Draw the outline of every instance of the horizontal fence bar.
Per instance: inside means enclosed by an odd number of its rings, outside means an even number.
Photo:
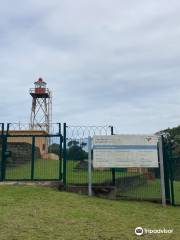
[[[16,182],[26,181],[30,182],[37,181],[41,182],[42,181],[48,181],[46,182],[50,181],[48,182],[55,181],[59,181],[58,177],[57,179],[32,179],[34,180],[28,179],[7,179],[4,181],[9,182],[18,181]]]
[[[57,134],[55,135],[56,134],[46,135],[33,135],[35,134],[29,135],[30,134],[26,135],[21,134],[23,135],[21,135],[17,134],[19,135],[14,134],[16,135],[12,134],[14,135],[12,135],[8,134],[4,136],[11,137],[16,137],[14,138],[19,137],[42,137],[40,138],[45,137],[45,138],[52,137],[60,137],[62,136],[58,134],[57,136]]]

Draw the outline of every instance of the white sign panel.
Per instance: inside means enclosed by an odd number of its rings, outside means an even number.
[[[96,168],[118,168],[139,167],[146,167],[151,168],[158,167],[158,149],[157,151],[158,136],[154,135],[114,135],[110,136],[94,136],[93,141],[93,166]]]

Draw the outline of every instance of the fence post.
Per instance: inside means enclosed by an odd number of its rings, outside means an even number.
[[[0,161],[1,166],[0,167],[1,167],[1,171],[0,180],[3,181],[4,179],[4,123],[1,123],[2,127],[1,132],[1,140],[2,138],[1,143],[2,150],[1,155],[1,163]]]
[[[34,180],[34,168],[35,154],[35,136],[32,136],[32,152],[31,167],[31,180]]]
[[[172,148],[170,144],[169,147],[169,159],[168,157],[169,162],[168,160],[169,163],[170,177],[171,193],[171,203],[174,207],[175,204],[174,195],[174,182],[173,169],[172,162],[173,158],[172,157]]]
[[[159,152],[160,168],[160,175],[161,187],[162,203],[163,206],[166,206],[166,200],[165,187],[165,183],[164,168],[164,163],[163,148],[163,136],[160,136],[159,143]]]
[[[12,123],[8,123],[7,126],[7,130],[6,135],[10,134],[9,133],[10,125]]]
[[[66,189],[66,163],[67,159],[65,158],[67,158],[66,153],[66,126],[67,128],[66,123],[64,123],[63,126],[63,181],[65,189]]]
[[[91,157],[91,151],[92,143],[90,135],[88,138],[88,195],[91,196],[92,196],[92,172]]]
[[[0,123],[2,127],[1,128],[1,135],[4,135],[4,123]]]
[[[111,169],[112,173],[112,185],[115,186],[115,173],[116,169],[114,168]],[[111,135],[114,135],[114,131],[113,126],[110,126],[111,130]]]
[[[58,134],[61,135],[61,123],[57,123],[58,125]]]
[[[2,176],[2,181],[5,180],[6,176],[6,160],[7,146],[9,131],[9,129],[10,123],[7,124],[6,134],[4,133],[4,129],[3,130],[3,140],[2,153],[3,151],[2,156],[2,174],[1,178]],[[4,125],[3,127],[4,128]]]
[[[60,139],[59,145],[60,143],[59,148],[59,180],[63,179],[62,178],[62,143],[63,139],[61,133],[61,123],[58,123],[59,129],[59,141]]]
[[[167,141],[166,143],[163,136],[162,135],[162,140],[163,152],[164,160],[163,158],[164,162],[163,160],[164,166],[164,173],[165,189],[166,203],[168,203],[168,205],[171,201],[170,198],[171,200],[170,193],[170,187],[169,182],[170,176],[169,159],[168,161],[169,157],[169,153]]]

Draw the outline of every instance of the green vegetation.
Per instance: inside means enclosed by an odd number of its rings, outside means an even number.
[[[117,171],[116,174],[116,178],[119,186],[118,189],[118,195],[122,197],[122,196],[126,197],[126,196],[139,199],[156,199],[161,198],[160,193],[160,184],[159,180],[153,180],[151,181],[144,179],[143,175],[136,173],[132,173]],[[37,159],[35,162],[35,170],[34,179],[58,179],[59,175],[59,161],[55,160],[49,160]],[[87,168],[81,168],[82,161],[73,161],[67,160],[67,183],[71,185],[83,185],[88,183],[88,177]],[[28,164],[24,164],[16,167],[7,168],[6,173],[6,179],[30,179],[31,169],[31,165],[29,162]],[[94,170],[92,178],[93,180],[93,184],[107,184],[111,183],[112,179],[112,173],[110,169],[104,170]],[[136,179],[129,179],[134,178]],[[131,180],[131,182],[128,181]]]
[[[175,204],[179,204],[180,206],[180,181],[174,181],[174,189],[175,197],[174,195],[175,200]]]
[[[180,178],[180,126],[176,127],[171,129],[169,128],[165,130],[161,131],[162,132],[166,134],[167,136],[168,143],[171,147],[172,151],[172,156],[174,159],[173,164],[175,172],[176,171],[175,175]]]
[[[136,173],[132,173],[116,171],[116,177],[120,182],[117,194],[122,197],[134,198],[139,199],[161,199],[160,187],[160,183],[159,179],[154,180],[150,180],[144,181],[140,174]],[[35,170],[34,179],[59,179],[59,161],[55,160],[49,160],[37,159],[35,162]],[[73,161],[67,160],[67,183],[74,185],[82,185],[87,184],[88,180],[87,169],[86,164],[82,166],[82,161]],[[31,179],[31,163],[23,164],[16,167],[6,168],[6,179],[10,180],[13,179]],[[93,184],[105,184],[105,183],[109,184],[112,180],[112,174],[110,169],[105,170],[93,170]],[[180,181],[174,181],[175,197],[175,203],[180,205]],[[128,177],[134,177],[138,177],[136,181],[138,181],[137,183],[134,181],[127,184],[125,181]]]
[[[180,219],[180,208],[176,207],[170,207],[163,208],[160,204],[156,204],[144,202],[140,202],[116,201],[84,196],[71,193],[62,192],[52,189],[43,187],[21,186],[0,186],[0,240],[71,240],[111,240],[138,239],[134,233],[135,227],[140,226],[145,228],[156,229],[161,228],[174,229],[174,234],[156,234],[143,236],[142,239],[169,239],[178,240],[180,235],[179,221]]]
[[[49,160],[37,159],[35,160],[34,173],[34,178],[41,179],[58,179],[59,177],[59,161],[55,160]],[[14,167],[10,167],[6,169],[6,179],[30,179],[31,177],[31,162],[26,163],[28,164],[19,164],[18,166]]]
[[[68,146],[67,149],[67,159],[70,160],[79,160],[81,161],[88,158],[88,153],[82,148],[86,146],[86,143],[82,142],[81,145],[78,141],[72,140],[73,141],[69,141],[67,145]],[[48,150],[51,154],[52,153],[59,155],[59,153],[60,145],[58,144],[53,144],[49,146]]]
[[[127,191],[122,192],[120,187],[119,189],[117,195],[124,196],[128,196],[129,198],[142,199],[152,199],[156,200],[161,199],[160,184],[160,180],[158,179],[154,180],[148,180],[146,184],[144,184],[134,187],[132,184]],[[180,184],[179,187],[180,189]]]
[[[81,161],[88,158],[88,154],[87,152],[83,150],[83,146],[87,145],[84,143],[83,143],[80,145],[78,141],[70,141],[68,142],[67,155],[67,159],[72,160],[79,160]]]
[[[58,179],[59,177],[59,161],[57,160],[35,159],[35,168],[34,178],[37,179]],[[88,178],[87,172],[87,168],[86,167],[84,168],[78,167],[81,162],[82,164],[82,161],[78,161],[68,160],[67,163],[67,173],[68,171],[67,177],[67,181],[70,185],[72,183],[83,184],[87,184]],[[6,179],[30,179],[31,175],[31,164],[30,162],[26,164],[21,164],[15,167],[13,167],[7,168],[6,173]],[[96,183],[111,182],[112,176],[111,170],[107,169],[108,170],[94,170],[93,173],[93,182]],[[116,175],[118,177],[137,175],[137,173],[131,173],[117,172]]]

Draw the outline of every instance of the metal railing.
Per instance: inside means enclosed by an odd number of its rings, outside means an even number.
[[[29,91],[30,95],[31,93],[36,94],[46,94],[50,95],[51,92],[50,91],[48,88],[30,88]],[[42,92],[38,92],[38,89],[41,89]]]

